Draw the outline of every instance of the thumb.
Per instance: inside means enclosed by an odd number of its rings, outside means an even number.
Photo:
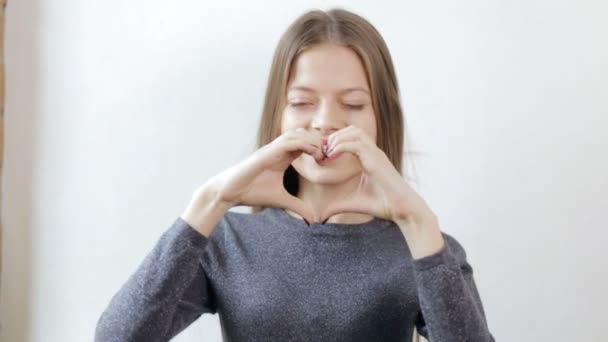
[[[281,201],[281,206],[290,210],[296,213],[305,219],[309,224],[318,221],[317,216],[312,209],[307,203],[296,197],[286,192],[286,196],[283,197]]]
[[[334,215],[342,213],[355,213],[368,214],[369,210],[367,205],[362,201],[360,199],[358,200],[353,197],[346,199],[338,200],[328,205],[326,209],[321,213],[320,218],[321,222],[325,222],[329,218]]]

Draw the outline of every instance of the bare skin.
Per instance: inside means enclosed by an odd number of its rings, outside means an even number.
[[[438,220],[426,203],[406,182],[377,144],[375,118],[364,68],[356,54],[348,48],[331,44],[319,44],[301,53],[295,62],[288,81],[287,102],[281,117],[281,135],[245,160],[215,176],[197,190],[182,217],[201,233],[208,237],[224,212],[236,205],[282,207],[291,215],[310,222],[341,223],[364,223],[378,216],[396,222],[404,235],[415,260],[435,253],[445,246]],[[296,197],[288,193],[283,185],[283,174],[290,164],[299,173],[299,192]]]
[[[324,42],[301,53],[295,61],[289,78],[287,90],[287,103],[282,115],[281,126],[283,130],[302,128],[319,134],[323,143],[328,145],[322,149],[328,158],[338,158],[328,162],[320,162],[304,154],[294,160],[292,164],[299,175],[299,192],[296,196],[309,205],[318,217],[328,218],[327,222],[346,223],[364,223],[376,216],[396,222],[403,233],[415,260],[438,252],[444,245],[438,219],[421,196],[410,186],[392,164],[384,152],[377,146],[376,115],[371,104],[371,98],[364,67],[357,55],[350,48]],[[299,213],[289,212],[297,218]]]
[[[282,114],[282,122],[281,126],[283,131],[295,128],[304,128],[318,134],[323,138],[327,138],[330,134],[351,125],[362,128],[375,142],[376,136],[375,114],[371,104],[371,97],[364,68],[359,58],[351,49],[327,43],[316,46],[302,53],[294,62],[287,88],[287,104]],[[360,163],[354,155],[345,153],[336,160],[320,165],[308,155],[302,155],[294,160],[293,166],[299,174],[299,192],[297,196],[311,206],[315,212],[320,213],[332,202],[353,193],[360,181],[361,175]],[[372,219],[373,215],[351,212],[337,213],[329,218],[326,222],[347,223],[362,223]],[[296,213],[288,211],[293,216],[302,218]]]

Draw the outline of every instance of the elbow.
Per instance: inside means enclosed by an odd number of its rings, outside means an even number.
[[[125,320],[106,311],[100,317],[96,325],[94,336],[94,342],[116,342],[135,341],[133,329],[125,325],[126,324]]]
[[[165,342],[169,341],[165,333],[160,330],[160,326],[152,324],[126,316],[123,314],[118,315],[111,312],[105,311],[98,320],[95,330],[94,337],[94,342],[122,342],[135,341],[158,342]]]
[[[120,322],[113,322],[104,312],[99,319],[96,326],[94,337],[94,342],[101,342],[124,341],[129,340],[119,332],[124,331],[123,327],[120,327]]]

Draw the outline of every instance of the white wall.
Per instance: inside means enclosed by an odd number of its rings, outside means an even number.
[[[325,8],[338,3],[316,1],[274,2],[126,1],[66,1],[9,0],[6,34],[7,93],[5,170],[3,188],[4,253],[0,303],[2,341],[91,341],[96,321],[109,300],[186,205],[193,190],[211,176],[248,155],[253,147],[271,56],[279,35],[295,17],[311,6]],[[398,74],[412,142],[417,150],[425,153],[415,160],[420,192],[439,216],[444,230],[456,236],[468,251],[492,331],[499,341],[606,341],[608,332],[604,327],[608,282],[606,271],[607,220],[608,160],[602,150],[608,147],[608,83],[608,4],[604,1],[523,0],[499,1],[476,0],[446,1],[349,2],[348,8],[363,14],[381,31],[391,49]],[[180,341],[221,341],[218,316],[203,316],[175,340]]]

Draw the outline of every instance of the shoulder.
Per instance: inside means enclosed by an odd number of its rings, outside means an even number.
[[[442,232],[447,250],[456,258],[460,260],[465,260],[467,256],[465,249],[459,240],[452,235],[448,233],[442,231]]]
[[[221,248],[232,241],[247,239],[249,235],[258,234],[259,230],[255,228],[264,226],[264,216],[258,213],[243,212],[234,210],[230,210],[225,213],[216,226],[209,237],[211,243]]]
[[[241,262],[242,258],[247,258],[257,253],[257,249],[262,248],[268,241],[268,234],[267,229],[261,229],[266,226],[264,217],[258,213],[248,213],[229,210],[223,216],[215,227],[209,237],[209,242],[206,246],[203,256],[203,261],[208,269],[212,270],[224,267],[232,261],[237,262]]]

